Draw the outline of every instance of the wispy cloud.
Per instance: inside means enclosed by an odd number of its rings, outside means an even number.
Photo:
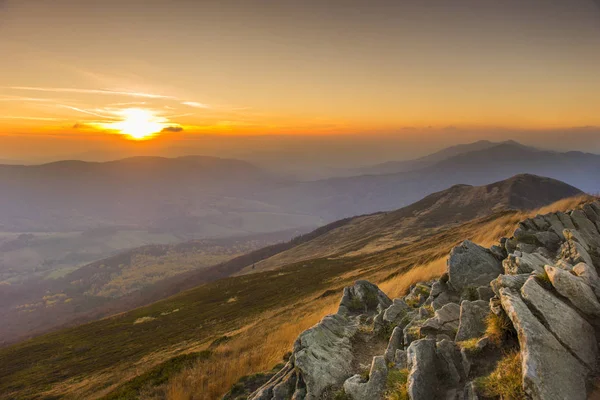
[[[210,108],[207,104],[191,101],[185,101],[181,103],[181,104],[196,108]]]
[[[119,96],[125,96],[156,99],[175,99],[175,97],[165,95],[128,91],[122,91],[103,89],[87,89],[67,88],[45,87],[12,86],[10,87],[5,87],[5,89],[46,92],[63,93],[95,94]]]
[[[51,102],[62,101],[61,99],[41,98],[30,97],[18,96],[2,96],[4,97],[0,97],[0,102]]]
[[[45,121],[62,121],[65,120],[60,118],[40,117],[18,116],[0,116],[0,119],[9,119],[24,120]]]
[[[80,108],[67,105],[59,105],[59,107],[73,110],[78,112],[83,113],[102,118],[113,119],[113,117],[107,115],[103,115],[92,111],[86,110]]]

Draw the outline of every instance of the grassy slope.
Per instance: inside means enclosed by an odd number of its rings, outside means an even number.
[[[510,232],[525,213],[502,212],[429,235],[411,243],[385,249],[381,252],[336,259],[317,258],[288,265],[281,269],[225,279],[201,286],[163,301],[114,317],[45,335],[0,351],[0,398],[34,398],[44,391],[46,395],[79,398],[108,393],[130,379],[177,355],[206,348],[210,342],[224,334],[236,333],[239,340],[237,347],[234,341],[226,346],[228,353],[216,353],[208,362],[214,367],[223,364],[228,373],[213,373],[207,387],[187,386],[181,382],[172,385],[172,390],[183,390],[183,394],[198,390],[210,399],[222,392],[242,375],[262,370],[276,359],[306,325],[300,322],[318,320],[325,309],[339,300],[339,290],[357,279],[370,279],[377,282],[390,282],[400,277],[416,265],[427,265],[444,257],[453,246],[467,238],[476,238],[484,244]],[[232,368],[226,362],[237,353],[236,359],[246,359],[238,355],[251,343],[260,349],[264,337],[250,329],[252,343],[243,330],[260,320],[260,331],[270,334],[281,330],[287,332],[286,340],[269,356],[257,355],[266,358]],[[562,201],[555,209],[572,208],[573,203]],[[157,318],[149,322],[134,324],[136,320],[145,317]],[[300,321],[286,330],[280,328],[291,321]],[[320,297],[325,293],[336,294],[324,299]],[[195,375],[201,377],[203,373],[201,368]],[[201,379],[191,379],[196,382],[209,382]]]

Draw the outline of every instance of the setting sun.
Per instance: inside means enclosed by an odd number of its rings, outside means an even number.
[[[165,119],[154,114],[149,110],[134,108],[121,110],[120,114],[124,120],[110,124],[112,129],[118,130],[122,134],[127,135],[134,139],[139,140],[148,139],[165,128]]]

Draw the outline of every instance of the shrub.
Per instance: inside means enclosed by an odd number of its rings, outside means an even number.
[[[486,317],[486,334],[489,338],[492,343],[499,345],[504,341],[506,337],[512,334],[513,330],[511,321],[505,313],[498,315],[491,313]]]
[[[477,344],[480,339],[481,338],[472,338],[474,339],[470,339],[463,341],[457,343],[460,347],[466,351],[471,354],[475,354],[479,352],[479,347],[478,349]]]
[[[487,376],[478,378],[475,382],[478,392],[487,397],[497,398],[498,397],[509,400],[525,400],[526,398],[522,385],[522,378],[521,357],[519,351],[515,351],[506,354],[498,363],[494,371]]]
[[[409,400],[407,389],[407,384],[409,371],[407,369],[397,370],[393,369],[389,371],[387,379],[387,390],[384,396],[385,400]]]

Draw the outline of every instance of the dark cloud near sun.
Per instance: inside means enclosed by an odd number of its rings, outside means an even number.
[[[182,132],[184,129],[182,127],[178,126],[168,126],[170,127],[166,127],[160,132],[169,132],[173,133]]]

